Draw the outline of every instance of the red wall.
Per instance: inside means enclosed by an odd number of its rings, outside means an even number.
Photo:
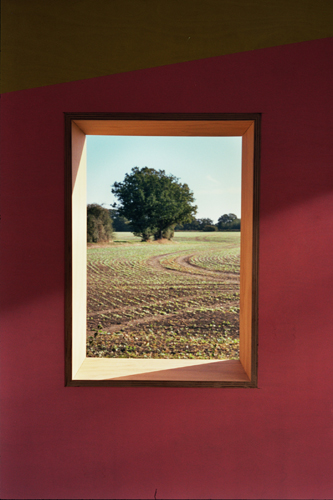
[[[333,41],[328,39],[254,51],[2,95],[2,302],[4,306],[1,363],[2,389],[2,498],[152,498],[157,487],[157,498],[333,498],[333,425],[332,380],[333,324],[332,255],[333,211],[331,58]],[[64,388],[64,113],[81,111],[138,112],[262,112],[259,314],[259,389],[121,388]]]

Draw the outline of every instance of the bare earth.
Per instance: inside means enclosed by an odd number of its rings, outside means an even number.
[[[239,357],[239,233],[221,233],[210,235],[199,233],[188,235],[184,233],[176,233],[175,241],[161,246],[156,243],[126,243],[90,246],[88,250],[88,303],[87,326],[87,357],[105,357],[234,359]]]

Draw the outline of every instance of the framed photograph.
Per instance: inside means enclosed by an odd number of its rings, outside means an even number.
[[[257,318],[260,114],[145,114],[65,113],[66,246],[66,333],[65,344],[66,386],[257,387]]]

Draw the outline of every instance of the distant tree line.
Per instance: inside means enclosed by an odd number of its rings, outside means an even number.
[[[91,242],[95,243],[102,242],[107,242],[113,239],[113,232],[131,232],[136,233],[129,221],[115,208],[111,209],[107,209],[100,205],[96,204],[87,205],[87,242]],[[197,219],[193,217],[193,221],[182,224],[178,224],[168,229],[169,232],[164,232],[163,237],[171,239],[173,235],[173,231],[202,231],[206,232],[223,231],[240,231],[240,226],[241,222],[235,214],[224,214],[218,220],[217,224],[213,223],[212,219],[208,218]]]
[[[91,242],[95,243],[102,242],[107,242],[113,239],[113,232],[131,232],[136,233],[132,226],[126,217],[122,216],[116,208],[107,209],[97,204],[87,205],[87,242]],[[173,231],[202,231],[206,232],[223,231],[240,231],[241,220],[234,214],[224,214],[218,220],[217,224],[213,223],[212,219],[208,218],[197,219],[193,217],[193,221],[182,224],[178,224],[164,232],[163,237],[171,239],[173,235]]]
[[[175,230],[188,231],[186,230],[199,231],[239,231],[240,229],[241,222],[235,214],[229,213],[230,214],[225,214],[219,217],[217,224],[214,224],[213,220],[209,218],[205,218],[199,219],[194,218],[191,222],[183,224],[176,225]]]
[[[224,231],[235,230],[239,231],[241,227],[241,220],[237,218],[238,217],[234,214],[230,213],[229,214],[225,214],[221,216],[218,220],[217,226],[220,231]]]

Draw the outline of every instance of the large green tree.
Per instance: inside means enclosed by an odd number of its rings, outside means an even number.
[[[112,239],[113,230],[111,216],[110,218],[109,210],[97,204],[87,204],[87,242],[106,242]]]
[[[146,167],[140,168],[134,167],[130,173],[126,174],[123,182],[115,182],[112,187],[112,192],[119,201],[119,205],[113,204],[119,215],[126,217],[133,229],[134,234],[140,235],[143,241],[147,241],[152,235],[156,239],[166,238],[171,239],[173,235],[173,231],[176,224],[190,222],[198,207],[193,205],[194,199],[193,194],[187,184],[180,183],[178,178],[172,175],[167,175],[164,170],[157,170]]]

